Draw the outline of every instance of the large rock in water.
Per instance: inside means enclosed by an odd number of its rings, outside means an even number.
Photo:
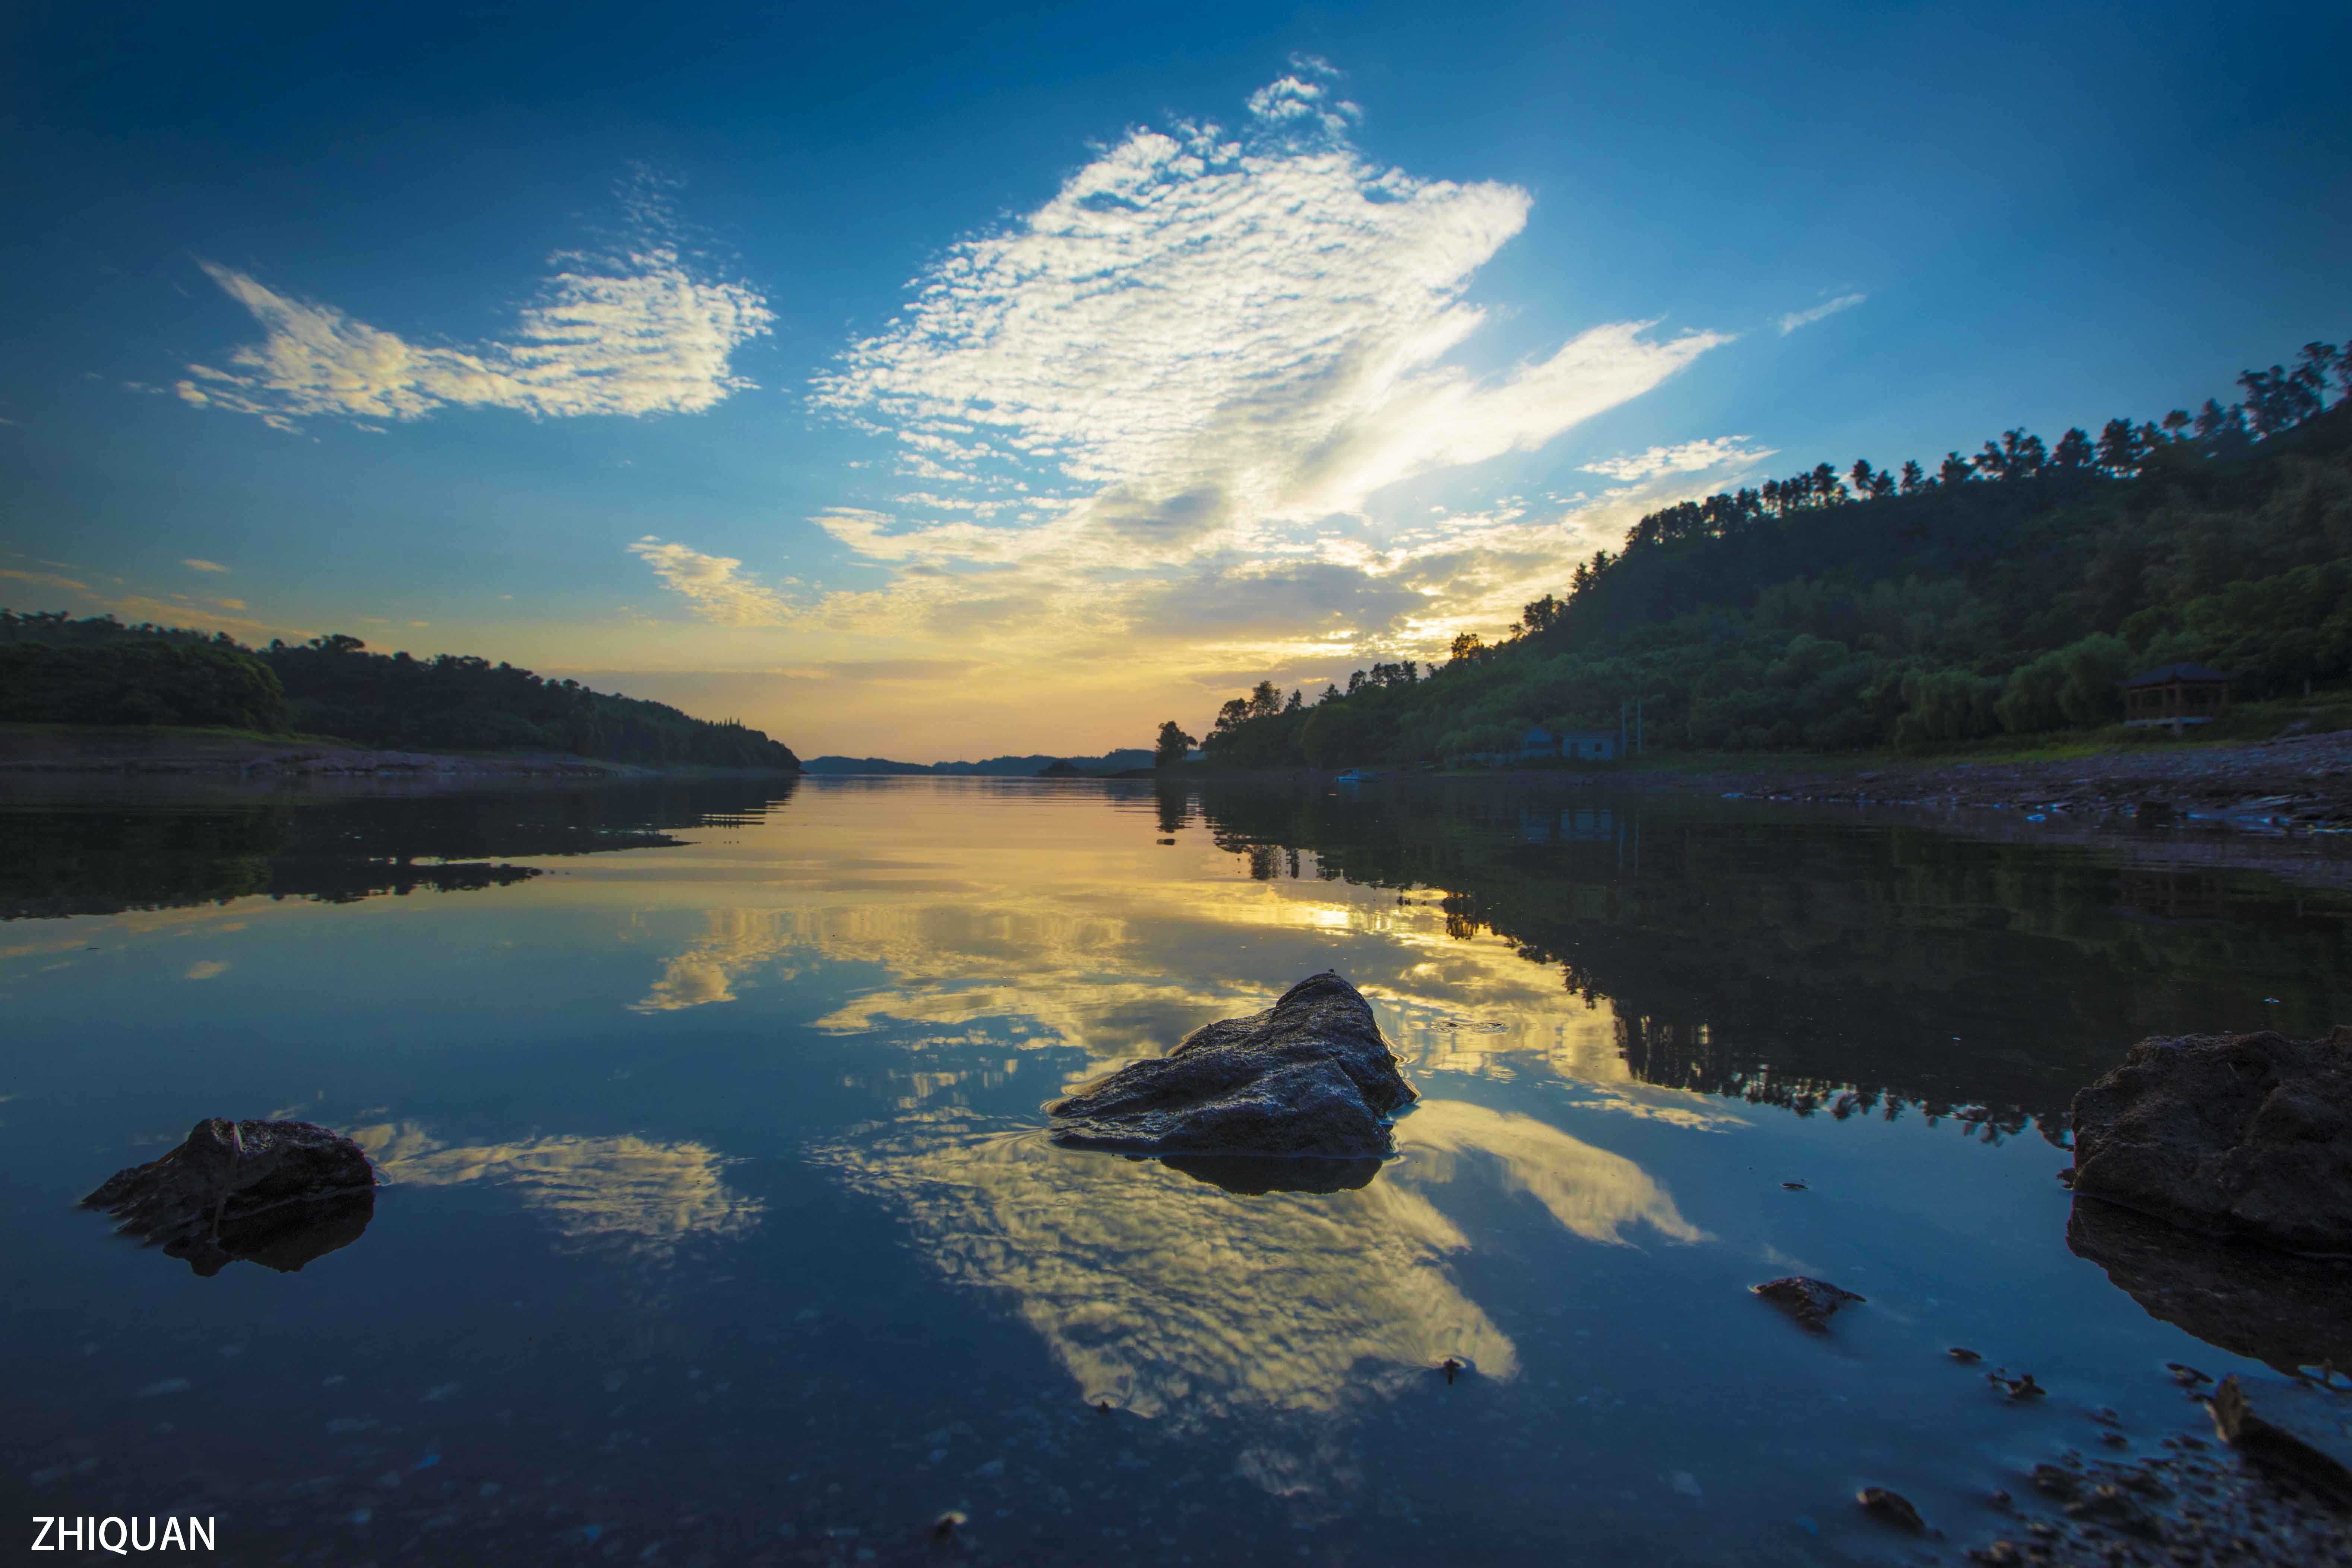
[[[2149,1038],[2134,1047],[2123,1065],[2077,1093],[2071,1110],[2077,1152],[2074,1191],[2141,1211],[2185,1227],[2313,1253],[2352,1253],[2352,1028],[2338,1027],[2324,1039],[2298,1042],[2274,1033]]]
[[[104,1209],[121,1220],[117,1233],[142,1237],[207,1277],[239,1257],[287,1272],[357,1237],[371,1218],[376,1176],[359,1144],[324,1128],[302,1121],[209,1119],[197,1122],[184,1142],[157,1160],[121,1171],[81,1201],[84,1206]]]
[[[1376,1160],[1391,1151],[1389,1113],[1418,1098],[1401,1075],[1363,996],[1334,973],[1299,982],[1265,1014],[1209,1023],[1188,1037],[1167,1057],[1126,1067],[1047,1108],[1063,1121],[1053,1135],[1065,1143],[1149,1155],[1245,1155],[1358,1161]]]

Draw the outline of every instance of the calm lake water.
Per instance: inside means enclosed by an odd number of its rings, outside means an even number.
[[[1983,842],[1856,816],[1527,783],[1244,788],[913,779],[741,782],[386,798],[125,795],[0,798],[0,1494],[17,1531],[32,1514],[215,1516],[222,1558],[254,1563],[1727,1563],[1949,1561],[1998,1528],[1984,1494],[2119,1426],[2136,1453],[2207,1426],[2164,1368],[2264,1369],[2150,1312],[2069,1244],[2063,1110],[2145,1034],[2275,1026],[2307,1035],[2352,1014],[2352,900],[2137,840],[2099,847]],[[1040,1107],[1060,1091],[1332,967],[1363,989],[1423,1099],[1398,1125],[1399,1156],[1355,1191],[1236,1193],[1154,1163],[1053,1148]],[[161,1154],[204,1115],[300,1117],[352,1132],[387,1181],[363,1233],[289,1273],[243,1260],[207,1279],[72,1205],[113,1170]],[[1810,1336],[1747,1290],[1789,1272],[1822,1276],[1869,1299]],[[1860,1485],[1903,1491],[1948,1538],[1896,1537],[1853,1507]],[[2050,1396],[2012,1403],[1985,1382],[1989,1367],[2032,1372]],[[969,1516],[954,1542],[928,1535],[944,1510]]]

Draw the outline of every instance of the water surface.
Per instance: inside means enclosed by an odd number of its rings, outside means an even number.
[[[2163,1367],[2260,1371],[2263,1345],[2161,1321],[2068,1245],[2063,1107],[2144,1034],[2273,1026],[2310,1034],[2352,1014],[2348,899],[2150,840],[2098,847],[1976,840],[1911,824],[1753,803],[1617,795],[1549,783],[1201,789],[917,778],[367,796],[123,793],[0,798],[0,1243],[12,1265],[0,1354],[0,1485],[18,1514],[212,1514],[233,1562],[1829,1563],[1916,1560],[1852,1506],[1859,1485],[1902,1490],[1958,1546],[1996,1531],[1983,1494],[2115,1427],[2143,1453],[2197,1420]],[[1237,1191],[1157,1163],[1053,1148],[1041,1104],[1328,966],[1363,988],[1423,1097],[1373,1180],[1338,1193]],[[365,1232],[289,1272],[238,1261],[212,1277],[119,1239],[73,1201],[213,1115],[301,1117],[352,1132],[387,1178]],[[1791,1271],[1824,1277],[1869,1299],[1811,1337],[1747,1291]],[[1989,1366],[2032,1372],[2051,1396],[2020,1405],[1984,1383]],[[954,1543],[927,1534],[948,1509],[969,1516]]]

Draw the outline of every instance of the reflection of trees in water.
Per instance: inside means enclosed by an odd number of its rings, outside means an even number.
[[[1533,1197],[1566,1229],[1591,1243],[1622,1245],[1637,1228],[1685,1244],[1708,1239],[1681,1216],[1668,1193],[1631,1161],[1584,1143],[1533,1118],[1431,1099],[1398,1124],[1402,1158],[1360,1189],[1239,1196],[1150,1163],[1057,1149],[1031,1134],[942,1140],[935,1130],[898,1131],[870,1143],[820,1152],[856,1186],[884,1197],[908,1215],[923,1255],[952,1280],[1009,1294],[1086,1397],[1184,1425],[1239,1413],[1302,1418],[1289,1443],[1262,1448],[1253,1474],[1276,1492],[1321,1485],[1310,1419],[1393,1392],[1454,1355],[1496,1380],[1518,1374],[1517,1348],[1452,1277],[1447,1262],[1472,1244],[1436,1202],[1451,1184],[1482,1178]]]
[[[1634,1076],[1654,1083],[1833,1113],[1843,1090],[1869,1096],[1883,1115],[1909,1103],[1935,1114],[1981,1107],[1988,1137],[2060,1114],[2074,1091],[2145,1034],[2273,1026],[2316,1032],[2352,1007],[2352,903],[2338,892],[2292,893],[2255,872],[2137,869],[2090,850],[1969,841],[1908,826],[1856,826],[1780,807],[1598,795],[1553,784],[1495,780],[1342,795],[1262,784],[1202,784],[1200,808],[1219,845],[1246,858],[1251,876],[1281,876],[1286,857],[1307,851],[1318,874],[1370,886],[1443,889],[1447,935],[1466,942],[1491,932],[1528,960],[1559,966],[1568,990],[1610,999],[1620,1022],[1620,1050]]]
[[[392,795],[161,797],[153,792],[59,802],[20,800],[0,804],[0,919],[52,917],[185,906],[260,895],[344,901],[423,890],[460,891],[510,885],[537,875],[534,869],[490,863],[501,857],[548,857],[675,844],[666,828],[739,826],[790,797],[793,780],[698,777],[573,788],[494,788]]]

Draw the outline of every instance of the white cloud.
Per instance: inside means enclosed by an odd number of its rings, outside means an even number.
[[[204,269],[268,330],[264,342],[233,350],[226,370],[193,363],[175,391],[189,404],[252,414],[282,429],[305,416],[411,420],[449,405],[498,406],[549,417],[702,411],[751,384],[730,373],[730,356],[742,342],[767,331],[772,316],[762,298],[748,287],[705,277],[671,236],[660,204],[639,196],[631,205],[636,235],[611,255],[559,254],[537,300],[524,308],[511,337],[469,347],[423,345],[352,318],[335,307],[281,295],[236,268],[203,261]]]
[[[1584,464],[1582,469],[1626,483],[1638,483],[1666,475],[1699,472],[1737,466],[1743,467],[1774,454],[1771,448],[1748,448],[1746,437],[1726,437],[1696,440],[1668,447],[1653,447],[1638,454]]]
[[[180,563],[184,566],[201,572],[213,573],[227,573],[230,569],[223,564],[205,560],[190,558],[183,560]]]
[[[1013,658],[1098,656],[1149,637],[1168,666],[1222,671],[1311,648],[1397,653],[1442,644],[1450,622],[1528,581],[1560,587],[1585,536],[1580,524],[1496,507],[1440,509],[1442,541],[1402,531],[1381,513],[1384,488],[1542,447],[1580,422],[1651,389],[1725,337],[1712,332],[1660,333],[1652,321],[1599,323],[1484,375],[1457,357],[1488,319],[1465,295],[1475,273],[1524,226],[1532,196],[1507,184],[1429,180],[1368,162],[1349,139],[1359,115],[1321,61],[1304,58],[1255,97],[1237,132],[1193,123],[1135,131],[1088,162],[1035,212],[951,247],[916,281],[902,316],[846,351],[813,388],[815,405],[896,442],[906,489],[872,508],[835,508],[814,521],[889,577],[882,588],[829,594],[805,612],[812,628],[941,641]],[[1429,496],[1402,509],[1424,519]]]
[[[1864,302],[1868,296],[1861,293],[1848,293],[1806,310],[1786,313],[1778,319],[1777,325],[1780,333],[1785,336],[1799,329]]]
[[[625,547],[645,561],[667,587],[686,597],[696,617],[704,621],[730,626],[773,626],[789,620],[792,609],[779,595],[751,577],[740,574],[740,559],[711,555],[649,535]]]
[[[1539,356],[1483,379],[1447,359],[1486,319],[1462,298],[1472,274],[1522,227],[1532,198],[1512,185],[1426,180],[1369,163],[1345,137],[1355,110],[1332,97],[1325,71],[1301,60],[1300,70],[1259,92],[1242,134],[1180,122],[1171,132],[1139,129],[1073,175],[1052,200],[1006,230],[960,243],[926,274],[905,317],[850,350],[816,387],[819,404],[895,432],[911,447],[1001,481],[1053,468],[1095,490],[1081,510],[1108,532],[1176,555],[1247,536],[1255,523],[1360,510],[1373,491],[1402,479],[1539,446],[1580,421],[1643,393],[1723,338],[1698,332],[1658,340],[1642,321],[1601,324]]]

